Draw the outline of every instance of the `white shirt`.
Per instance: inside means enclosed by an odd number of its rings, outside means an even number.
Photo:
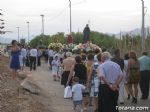
[[[35,57],[37,57],[37,49],[34,49],[34,48],[30,50],[30,56]]]
[[[53,57],[54,55],[54,54],[53,50],[49,50],[48,53],[49,57]]]
[[[27,52],[25,48],[22,48],[21,51],[21,55],[26,58]]]
[[[86,87],[83,85],[79,84],[75,84],[75,86],[74,84],[72,88],[73,96],[73,101],[81,101],[83,98],[82,92]]]
[[[21,55],[19,55],[19,60],[21,68],[23,65],[23,56]]]
[[[99,69],[98,74],[99,78],[100,77],[104,76],[109,82],[110,83],[114,84],[116,81],[118,77],[119,76],[123,76],[122,70],[121,70],[120,66],[116,63],[109,60],[106,60],[105,62],[100,65],[99,64],[98,71]],[[103,81],[102,82],[103,84]]]

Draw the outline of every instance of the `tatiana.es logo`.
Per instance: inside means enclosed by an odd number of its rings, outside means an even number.
[[[116,110],[123,111],[141,111],[139,112],[144,111],[149,111],[150,109],[150,107],[146,106],[148,107],[144,106],[116,106]]]

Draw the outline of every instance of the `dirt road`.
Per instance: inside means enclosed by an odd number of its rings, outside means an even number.
[[[44,93],[50,97],[50,102],[49,102],[52,108],[52,111],[55,112],[73,112],[72,107],[72,101],[69,99],[64,99],[63,96],[64,88],[61,84],[60,86],[60,82],[54,82],[53,79],[52,75],[48,68],[48,65],[47,64],[43,64],[42,67],[38,67],[36,71],[33,71],[32,70],[30,78],[31,76],[35,81],[35,83],[47,93]]]

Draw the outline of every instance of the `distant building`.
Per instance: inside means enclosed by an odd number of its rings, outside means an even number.
[[[26,41],[24,40],[26,39],[20,39],[20,44],[23,44],[24,45]]]

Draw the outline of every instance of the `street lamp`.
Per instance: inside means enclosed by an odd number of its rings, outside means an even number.
[[[142,4],[142,23],[141,34],[142,40],[141,44],[142,48],[142,53],[145,49],[145,13],[144,0],[141,0]]]
[[[42,35],[44,35],[44,15],[40,15],[42,18]]]
[[[19,35],[20,27],[16,27],[18,32],[18,44],[19,42],[19,38],[20,40]]]
[[[71,6],[71,0],[69,0],[70,13],[70,34],[71,36],[72,28],[72,19]]]
[[[29,23],[31,22],[27,21],[26,24],[27,22],[28,32],[28,45],[29,43]]]

